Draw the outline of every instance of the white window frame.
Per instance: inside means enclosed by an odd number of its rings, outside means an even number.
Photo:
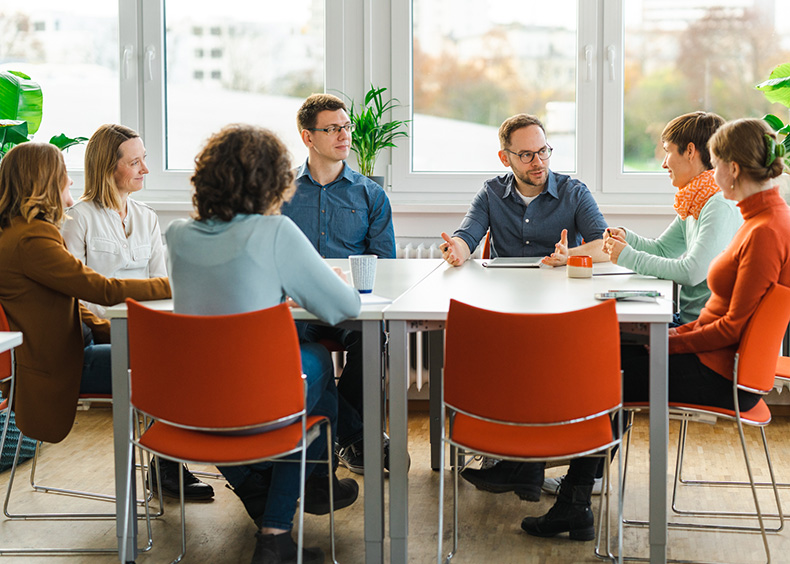
[[[576,170],[570,173],[586,183],[601,206],[628,208],[636,212],[660,205],[670,206],[673,188],[663,173],[622,173],[623,137],[622,132],[623,76],[623,0],[579,0],[578,29]],[[393,111],[393,119],[409,119],[412,102],[412,73],[411,69],[412,21],[410,0],[326,0],[325,61],[325,90],[331,93],[343,93],[359,101],[370,84],[385,86],[404,106]],[[190,171],[166,169],[165,44],[165,0],[119,0],[121,121],[140,132],[146,143],[150,173],[142,197],[160,209],[189,209],[191,200]],[[375,174],[386,174],[392,203],[427,208],[451,204],[466,204],[487,179],[505,170],[475,173],[414,173],[410,171],[412,140],[408,137],[398,141],[398,148],[381,154]],[[452,139],[446,145],[435,150],[452,150]],[[353,153],[349,163],[355,167]]]

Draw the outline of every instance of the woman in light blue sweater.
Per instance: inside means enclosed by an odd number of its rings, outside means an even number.
[[[196,219],[174,221],[166,231],[168,264],[173,292],[174,310],[180,314],[215,315],[242,313],[271,307],[291,298],[326,323],[335,324],[360,313],[359,294],[327,265],[300,230],[289,218],[279,215],[280,206],[293,194],[293,173],[287,149],[273,133],[261,128],[244,125],[230,125],[211,137],[196,159],[196,171],[192,178]],[[299,491],[299,465],[262,463],[248,466],[219,468],[259,527],[252,564],[296,562],[296,546],[290,534]],[[301,344],[302,368],[308,383],[307,411],[312,414],[330,417],[334,434],[337,412],[337,397],[330,354],[320,344]],[[329,493],[326,476],[309,475],[305,488],[305,511],[316,514],[327,514]],[[334,500],[336,509],[350,505],[358,496],[358,486],[353,479],[334,479]],[[305,564],[324,562],[323,553],[318,548],[305,548],[303,554]],[[306,457],[313,460],[326,455],[326,441],[315,440]]]
[[[662,165],[669,173],[672,183],[677,189],[674,206],[678,215],[663,233],[656,239],[645,238],[623,228],[610,228],[604,236],[604,248],[609,252],[611,261],[641,274],[672,280],[680,285],[678,312],[675,319],[675,324],[684,324],[697,319],[710,294],[706,281],[709,264],[729,243],[742,222],[741,214],[732,202],[723,198],[721,191],[714,181],[708,141],[724,120],[715,114],[698,111],[675,118],[665,127],[661,137],[666,155]]]

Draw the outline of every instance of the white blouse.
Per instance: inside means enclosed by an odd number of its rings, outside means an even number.
[[[66,211],[66,218],[62,227],[62,235],[70,252],[88,267],[109,278],[127,278],[142,279],[167,276],[164,248],[157,215],[154,210],[147,205],[128,198],[126,218],[122,223],[119,212],[98,206],[95,202],[80,201]],[[95,304],[85,304],[97,315],[104,317],[104,308]]]

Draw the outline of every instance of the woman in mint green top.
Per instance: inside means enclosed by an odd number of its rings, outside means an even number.
[[[671,120],[662,133],[662,141],[666,155],[662,165],[669,172],[672,183],[677,189],[674,206],[678,215],[663,233],[656,239],[645,238],[623,228],[610,228],[604,236],[604,248],[609,252],[612,262],[630,269],[637,273],[672,280],[681,285],[676,323],[683,324],[697,319],[710,294],[706,281],[709,264],[729,243],[742,222],[742,217],[733,202],[724,199],[719,187],[715,184],[707,141],[724,121],[719,115],[703,112],[693,112]]]
[[[293,194],[293,172],[286,147],[272,132],[255,126],[230,125],[211,137],[196,159],[196,168],[191,180],[194,186],[195,219],[174,221],[166,231],[167,255],[175,312],[196,315],[222,315],[253,311],[275,306],[290,297],[326,323],[335,324],[360,313],[360,296],[320,257],[303,233],[289,218],[279,215],[281,204]],[[296,546],[290,534],[299,493],[299,465],[263,463],[219,468],[259,528],[252,564],[297,562]],[[308,385],[306,407],[309,414],[329,417],[334,436],[337,418],[337,395],[331,358],[324,347],[316,343],[300,344],[302,367]],[[303,504],[307,513],[321,514],[328,513],[329,479],[310,473],[315,465],[309,464]],[[358,496],[358,484],[352,479],[332,479],[335,510],[352,504]],[[307,458],[312,461],[326,456],[326,439],[317,439],[307,448]],[[303,563],[324,563],[323,552],[317,548],[303,548]]]

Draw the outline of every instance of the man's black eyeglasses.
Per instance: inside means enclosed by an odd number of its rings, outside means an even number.
[[[528,164],[532,163],[536,155],[543,161],[547,160],[551,156],[553,149],[550,145],[546,145],[540,150],[535,152],[531,151],[524,151],[520,153],[516,153],[507,149],[505,151],[512,154],[517,156],[523,164]]]
[[[322,131],[330,135],[334,135],[338,134],[342,130],[346,130],[350,133],[354,131],[357,126],[353,123],[349,123],[341,126],[339,125],[332,125],[325,128],[308,128],[309,131]]]

